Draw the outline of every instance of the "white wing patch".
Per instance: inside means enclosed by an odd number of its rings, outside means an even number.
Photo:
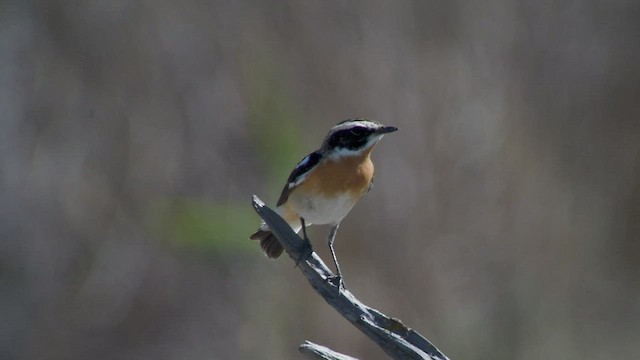
[[[319,151],[315,151],[304,158],[298,163],[290,175],[278,201],[278,206],[282,205],[287,199],[293,188],[297,186],[307,178],[309,174],[318,164],[322,160],[322,155]]]
[[[292,174],[297,174],[289,182],[287,185],[289,189],[293,188],[303,182],[309,175],[313,169],[317,164],[319,160],[320,155],[316,152],[315,152],[308,155],[299,162],[293,170]]]
[[[306,171],[302,173],[294,179],[292,179],[293,181],[288,183],[288,188],[290,189],[298,185],[305,180],[308,176],[310,171],[306,170],[308,171]],[[294,172],[303,168],[306,167],[310,160],[311,155],[307,155],[306,157],[297,164],[294,170]]]
[[[306,165],[310,160],[310,156],[312,155],[308,155],[300,161],[296,166],[295,169],[300,168],[306,166]]]

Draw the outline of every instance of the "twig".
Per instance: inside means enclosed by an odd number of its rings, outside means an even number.
[[[339,290],[329,279],[335,276],[314,251],[308,251],[310,245],[305,243],[289,226],[281,217],[263,203],[255,194],[252,202],[256,211],[279,240],[291,258],[295,261],[299,261],[299,267],[311,285],[324,299],[328,303],[349,321],[371,339],[391,357],[395,359],[420,359],[449,360],[446,356],[420,334],[402,324],[400,320],[392,318],[364,304],[357,299],[346,289]]]
[[[299,351],[304,354],[311,359],[334,360],[357,360],[356,358],[336,352],[326,347],[307,341],[305,343],[299,346]]]

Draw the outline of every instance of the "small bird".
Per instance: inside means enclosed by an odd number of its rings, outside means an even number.
[[[292,228],[297,234],[305,225],[318,224],[330,224],[331,227],[327,241],[336,268],[339,287],[343,286],[342,277],[333,246],[337,230],[341,222],[360,198],[372,188],[374,175],[374,166],[370,157],[375,146],[384,135],[399,130],[392,126],[385,126],[378,122],[366,119],[348,119],[332,127],[322,143],[321,148],[304,157],[296,166],[290,175],[277,203],[276,211]],[[277,258],[283,253],[283,247],[264,222],[257,231],[249,239],[258,240],[265,255],[270,258]]]

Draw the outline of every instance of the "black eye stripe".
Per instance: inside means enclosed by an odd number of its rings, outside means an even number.
[[[353,135],[358,136],[365,136],[369,134],[372,130],[368,129],[369,128],[357,127],[353,127],[355,128],[346,129],[338,131],[337,133],[342,135],[345,136]]]
[[[351,149],[356,149],[361,147],[365,145],[368,140],[368,136],[374,131],[368,128],[362,127],[352,127],[352,128],[340,130],[334,133],[330,138],[328,144],[330,148],[338,148],[336,147]]]

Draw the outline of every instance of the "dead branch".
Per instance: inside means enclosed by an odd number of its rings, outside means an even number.
[[[425,338],[415,331],[405,326],[400,320],[392,318],[362,303],[347,290],[337,288],[329,279],[335,276],[315,252],[309,251],[311,244],[305,244],[304,240],[297,235],[281,217],[263,203],[255,194],[252,203],[256,211],[279,240],[291,258],[295,261],[299,261],[299,267],[311,285],[323,299],[385,351],[389,356],[395,359],[422,359],[445,360],[449,359]]]
[[[311,359],[332,360],[357,360],[356,358],[336,352],[326,347],[307,341],[305,343],[299,346],[299,351]]]

